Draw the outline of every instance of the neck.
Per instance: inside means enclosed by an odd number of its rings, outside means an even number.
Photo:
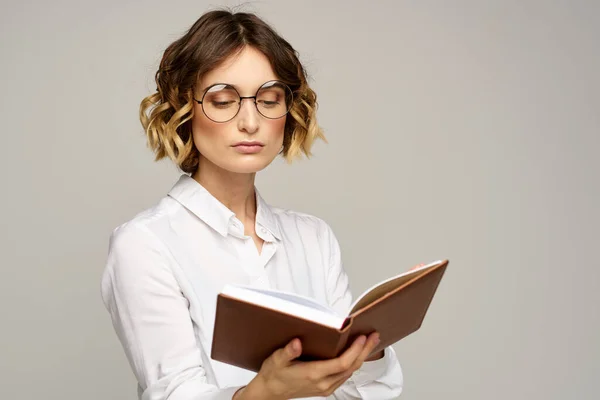
[[[246,221],[254,221],[256,213],[256,202],[254,186],[255,178],[255,173],[236,173],[223,169],[201,156],[200,157],[198,169],[191,177],[199,183],[218,200],[233,212],[240,221],[246,225]]]

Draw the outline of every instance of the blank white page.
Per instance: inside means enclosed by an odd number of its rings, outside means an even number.
[[[265,289],[254,288],[245,286],[225,285],[221,293],[228,296],[274,310],[335,328],[340,328],[343,324],[346,318],[337,314],[334,310],[314,300],[307,297],[291,293]]]

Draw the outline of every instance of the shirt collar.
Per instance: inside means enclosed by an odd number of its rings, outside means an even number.
[[[227,236],[229,222],[235,214],[211,194],[205,188],[189,175],[182,174],[179,179],[167,194],[173,198],[223,236]],[[265,228],[277,239],[281,239],[281,235],[278,224],[272,209],[263,199],[255,187],[257,208],[256,223]]]
[[[257,223],[266,229],[276,238],[280,240],[281,238],[281,234],[277,220],[273,211],[271,207],[265,202],[257,189],[255,188],[256,197],[257,211],[256,219]]]

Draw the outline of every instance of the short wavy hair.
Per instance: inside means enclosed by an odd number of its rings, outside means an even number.
[[[144,98],[140,105],[139,116],[147,137],[147,144],[155,154],[155,161],[168,157],[184,172],[192,174],[197,171],[200,155],[193,141],[191,121],[194,114],[193,93],[202,76],[219,65],[229,57],[242,51],[245,46],[250,46],[260,51],[268,58],[277,77],[293,90],[293,103],[285,123],[282,155],[289,162],[303,154],[310,158],[313,142],[318,138],[326,141],[323,132],[316,119],[317,99],[316,93],[308,86],[306,70],[299,60],[298,52],[270,26],[254,14],[240,12],[236,13],[225,10],[214,10],[203,14],[183,36],[170,44],[164,52],[155,79],[157,87],[156,92]]]

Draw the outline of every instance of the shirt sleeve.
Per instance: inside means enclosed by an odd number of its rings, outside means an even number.
[[[384,351],[384,357],[377,360],[364,362],[360,369],[354,372],[352,376],[334,392],[330,399],[344,400],[349,399],[382,400],[395,399],[401,394],[403,386],[403,375],[400,364],[392,347],[388,346]],[[339,243],[329,226],[326,226],[325,238],[330,252],[329,269],[327,279],[327,292],[329,296],[328,301],[331,307],[343,313],[347,312],[353,301],[348,278],[343,267]]]
[[[134,226],[130,223],[116,229],[110,237],[108,258],[102,281],[102,299],[110,315],[115,330],[138,382],[142,400],[229,400],[240,387],[220,388],[210,383],[203,368],[200,350],[197,345],[193,327],[188,309],[189,303],[182,293],[165,256],[166,250],[158,239],[143,226]]]

